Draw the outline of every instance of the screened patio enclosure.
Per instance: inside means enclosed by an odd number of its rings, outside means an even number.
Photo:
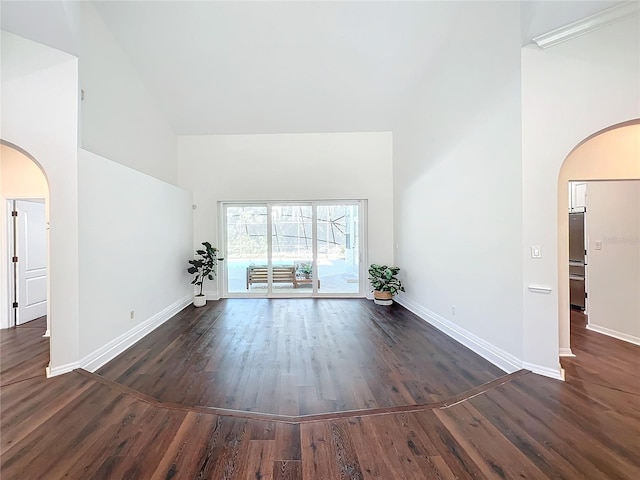
[[[222,204],[224,241],[223,283],[225,296],[364,296],[361,268],[361,246],[363,226],[363,201],[342,202],[321,202],[267,203],[235,204],[227,203]]]

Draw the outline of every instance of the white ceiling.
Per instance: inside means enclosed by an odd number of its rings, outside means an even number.
[[[138,69],[144,81],[159,100],[178,134],[316,132],[390,129],[390,111],[408,85],[426,68],[430,53],[443,41],[462,6],[428,3],[400,4],[386,3],[231,2],[219,3],[206,2],[112,3],[97,3],[99,13]]]
[[[429,62],[443,43],[464,33],[460,26],[475,19],[465,18],[465,3],[453,1],[395,2],[218,2],[196,1],[103,1],[93,3],[101,17],[166,115],[177,134],[270,133],[391,130],[392,111],[404,92],[429,69]],[[533,37],[621,2],[611,1],[534,1],[521,3],[522,42],[527,43]],[[58,42],[58,47],[73,53],[68,30],[45,27],[52,15],[62,15],[51,4],[68,4],[62,11],[69,12],[68,2],[47,2],[45,11],[33,6],[43,2],[2,2],[2,28],[45,43]]]

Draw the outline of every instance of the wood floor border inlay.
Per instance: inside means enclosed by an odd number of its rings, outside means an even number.
[[[74,371],[97,382],[131,396],[150,405],[160,408],[217,415],[251,420],[272,421],[284,423],[297,424],[344,419],[354,417],[367,417],[403,413],[411,413],[442,409],[446,409],[476,397],[531,373],[529,370],[522,369],[455,395],[443,401],[425,404],[419,404],[352,410],[295,416],[236,410],[216,407],[200,406],[191,406],[174,403],[164,402],[124,385],[83,369],[76,369]]]

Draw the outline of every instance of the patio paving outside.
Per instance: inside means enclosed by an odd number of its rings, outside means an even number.
[[[358,266],[347,262],[344,258],[318,259],[318,277],[320,284],[319,293],[349,294],[357,295],[359,293]],[[258,293],[267,294],[267,284],[251,284],[247,290],[246,277],[247,268],[251,265],[266,265],[266,259],[231,259],[226,261],[228,288],[228,293]],[[292,283],[273,284],[273,292],[280,294],[284,293],[288,294],[308,296],[312,291],[311,284],[298,285],[298,288],[294,288]],[[310,261],[308,260],[284,260],[273,261],[274,266],[296,265]]]

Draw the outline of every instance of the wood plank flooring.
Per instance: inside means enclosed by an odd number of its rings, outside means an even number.
[[[172,407],[131,394],[128,389],[116,383],[77,371],[47,380],[42,376],[9,383],[0,388],[0,476],[3,480],[44,479],[295,479],[299,480],[374,479],[392,480],[403,479],[640,479],[640,397],[630,389],[637,381],[638,347],[606,352],[619,358],[621,384],[613,388],[602,382],[592,356],[582,363],[580,351],[592,351],[589,332],[576,328],[571,334],[584,335],[582,347],[573,346],[578,356],[570,361],[580,377],[561,382],[525,372],[475,390],[457,403],[405,412],[339,415],[304,419],[295,423],[228,416],[176,404]],[[207,315],[206,311],[185,312],[174,320],[185,323]],[[401,321],[411,315],[400,307],[392,311]],[[0,360],[18,347],[4,343]],[[599,393],[593,398],[591,386],[597,384]],[[193,329],[205,332],[196,320]],[[12,338],[19,342],[24,329]],[[612,340],[599,335],[595,342]],[[449,356],[456,358],[455,345]]]
[[[2,351],[0,366],[0,386],[34,377],[41,376],[49,362],[49,338],[42,338],[46,328],[46,317],[41,317],[15,328],[5,329],[0,329],[0,351]]]
[[[503,376],[504,372],[440,332],[398,305],[381,309],[368,300],[341,299],[234,299],[215,302],[202,309],[189,308],[177,319],[163,325],[97,372],[102,376],[150,396],[162,402],[193,406],[205,406],[286,415],[307,415],[320,413],[435,403]]]

